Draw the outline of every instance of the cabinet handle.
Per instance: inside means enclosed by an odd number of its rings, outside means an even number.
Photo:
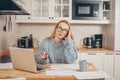
[[[51,19],[51,17],[48,18]]]
[[[120,52],[120,50],[116,50],[115,52]]]
[[[114,53],[105,53],[105,55],[112,55]]]
[[[54,17],[51,18],[54,19]]]
[[[88,53],[88,55],[96,55],[96,53]]]
[[[120,53],[115,53],[115,55],[120,55]]]
[[[30,17],[27,18],[30,19]]]

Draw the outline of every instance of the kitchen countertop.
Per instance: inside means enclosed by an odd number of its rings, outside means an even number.
[[[77,46],[77,50],[81,53],[110,53],[111,54],[112,53],[113,55],[114,51],[114,50],[106,48],[89,48],[91,49],[87,48],[86,48],[82,46]]]
[[[0,51],[0,57],[7,55],[11,54],[10,53],[10,51],[8,50],[2,50],[4,51]]]
[[[107,54],[111,53],[110,54],[112,53],[113,55],[114,51],[114,50],[106,48],[93,48],[89,49],[82,46],[77,46],[77,50],[81,53],[109,53]],[[0,57],[7,55],[11,54],[10,53],[10,51],[9,50],[5,50],[0,52]],[[38,48],[34,49],[36,48],[32,48],[36,51],[34,52],[37,52]]]
[[[10,50],[2,50],[4,51],[0,51],[0,58],[6,55],[9,55],[10,54]],[[38,48],[33,48],[35,52],[36,54],[38,49]],[[31,47],[31,49],[32,49],[32,48]]]

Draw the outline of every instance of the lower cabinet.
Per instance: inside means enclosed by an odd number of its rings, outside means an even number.
[[[104,53],[104,60],[103,64],[104,62],[103,71],[105,72],[111,76],[113,77],[114,69],[114,54],[112,53]],[[110,79],[104,79],[107,80],[112,80]]]
[[[116,54],[115,57],[115,58],[114,71],[114,77],[117,79],[115,80],[120,80],[120,54]]]
[[[94,64],[94,65],[98,70],[102,70],[105,71],[108,74],[111,75],[113,77],[113,71],[114,71],[113,69],[115,68],[113,66],[114,66],[114,56],[113,53],[80,53],[80,55],[79,56],[80,58],[79,58],[80,60],[87,60],[87,62]],[[111,80],[111,79],[105,79],[105,80]],[[120,61],[120,58],[119,58],[119,61]],[[120,65],[118,67],[120,67]],[[120,57],[120,56],[119,56]],[[120,73],[119,73],[120,74]]]
[[[87,62],[94,64],[95,67],[99,70],[103,70],[103,53],[81,53],[81,58],[79,59],[83,60],[87,60]]]

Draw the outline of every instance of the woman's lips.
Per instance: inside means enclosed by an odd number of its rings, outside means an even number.
[[[59,34],[59,36],[62,36],[62,34]]]

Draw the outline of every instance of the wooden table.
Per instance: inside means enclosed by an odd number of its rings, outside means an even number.
[[[73,76],[72,75],[68,76],[46,76],[45,71],[38,73],[33,73],[19,70],[13,69],[0,69],[0,79],[7,78],[11,78],[24,77],[28,80],[75,80],[77,79]],[[97,69],[91,64],[89,64],[92,68],[89,69],[88,67],[87,71],[96,71]],[[103,79],[94,79],[97,80],[105,80]]]

